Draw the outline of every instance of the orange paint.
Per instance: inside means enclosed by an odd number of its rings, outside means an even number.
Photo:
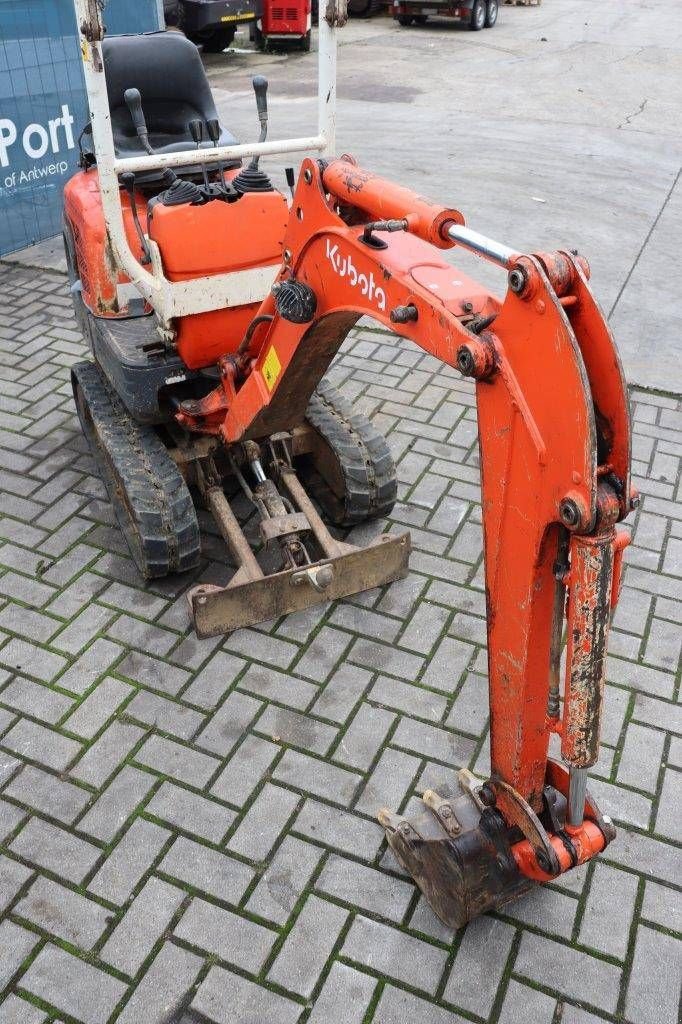
[[[234,203],[216,201],[196,206],[171,207],[156,203],[150,218],[149,235],[159,246],[165,274],[173,282],[233,272],[280,262],[288,218],[288,208],[283,195],[273,192],[246,194]],[[260,304],[251,304],[220,309],[181,318],[177,323],[177,352],[189,368],[196,369],[213,365],[223,356],[235,352]]]
[[[94,314],[105,318],[118,316],[126,311],[118,309],[117,296],[117,284],[126,282],[130,279],[115,270],[112,254],[108,246],[106,228],[100,195],[97,170],[76,173],[64,186],[64,201],[65,213],[72,227],[82,287],[82,298]],[[128,193],[121,189],[120,197],[127,240],[132,251],[139,259],[143,256],[135,228]],[[143,232],[147,229],[146,198],[142,193],[136,192],[137,209]]]
[[[575,851],[576,856],[575,863],[564,842],[557,836],[550,836],[550,841],[559,861],[562,874],[573,867],[584,863],[602,851],[606,845],[603,833],[594,822],[587,819],[579,829],[566,829],[566,834]],[[521,873],[525,876],[541,882],[549,881],[556,876],[542,870],[538,865],[534,850],[527,839],[512,845],[512,854]]]

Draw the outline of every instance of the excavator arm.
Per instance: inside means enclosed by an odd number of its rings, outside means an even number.
[[[269,437],[303,420],[308,401],[351,327],[365,314],[475,380],[479,433],[487,613],[491,748],[491,775],[483,785],[463,770],[455,790],[424,793],[425,814],[413,823],[386,810],[379,813],[390,845],[443,919],[455,926],[513,896],[537,880],[547,880],[597,854],[615,835],[585,788],[586,771],[597,761],[609,617],[618,597],[621,558],[628,534],[619,526],[637,499],[630,487],[630,431],[626,387],[613,339],[589,288],[587,262],[572,252],[521,254],[468,231],[460,212],[437,204],[360,169],[349,157],[330,162],[304,161],[295,193],[280,274],[236,357],[221,361],[221,385],[210,396],[177,414],[183,426],[219,435],[226,444]],[[509,286],[503,302],[442,258],[441,251],[460,244],[505,268]],[[562,764],[547,757],[551,733],[561,735]],[[563,629],[567,637],[563,689],[560,680]]]

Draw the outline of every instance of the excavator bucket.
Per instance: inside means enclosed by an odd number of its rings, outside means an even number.
[[[534,883],[519,872],[510,845],[507,826],[501,813],[493,807],[486,807],[478,791],[480,783],[466,768],[458,771],[456,787],[440,786],[440,793],[430,790],[423,792],[421,812],[410,820],[386,809],[379,811],[378,818],[385,830],[388,843],[402,867],[410,874],[439,918],[451,928],[458,929],[480,914],[499,907],[529,889]]]

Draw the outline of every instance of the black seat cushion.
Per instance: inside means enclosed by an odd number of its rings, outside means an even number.
[[[147,155],[138,137],[124,98],[125,89],[137,88],[140,92],[150,143],[153,149],[160,154],[197,149],[189,129],[189,121],[199,118],[204,122],[204,140],[200,146],[210,151],[214,147],[208,136],[205,122],[218,116],[200,55],[195,45],[179,32],[170,31],[140,35],[108,36],[103,40],[102,47],[116,156],[123,158]],[[160,180],[162,172],[152,171],[137,176],[137,184],[151,184]],[[235,137],[222,126],[218,145],[236,145]],[[185,177],[202,175],[199,167],[175,169],[177,173]],[[217,169],[217,164],[207,164],[211,170]],[[239,166],[239,160],[225,166]]]

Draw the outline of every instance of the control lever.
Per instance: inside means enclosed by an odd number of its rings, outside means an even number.
[[[268,123],[267,93],[268,85],[268,80],[263,76],[258,75],[251,79],[255,94],[258,115],[261,127],[260,135],[258,140],[259,144],[265,142],[267,137]],[[258,169],[260,157],[256,155],[252,159],[249,168],[254,170]]]
[[[124,95],[124,100],[128,108],[138,136],[143,147],[149,155],[154,155],[154,151],[149,143],[148,132],[142,107],[142,103],[140,91],[136,88],[130,88],[125,90]]]
[[[207,119],[206,124],[209,138],[213,144],[214,148],[218,148],[218,143],[220,136],[220,125],[218,119]],[[220,174],[220,183],[222,191],[226,193],[225,178],[225,169],[221,160],[217,160]]]
[[[293,167],[286,167],[285,170],[285,177],[293,199],[295,191],[295,173]]]
[[[259,156],[255,155],[246,168],[242,169],[232,182],[234,188],[238,193],[243,194],[250,192],[264,192],[273,191],[273,186],[267,174],[259,169]],[[255,76],[252,81],[256,99],[259,120],[261,127],[258,143],[262,143],[266,140],[268,115],[267,104],[267,95],[268,81],[262,76]]]
[[[203,122],[199,119],[192,119],[189,123],[189,129],[198,151],[200,149],[203,138]],[[202,162],[202,167],[205,189],[209,194],[210,188],[206,164]]]
[[[135,193],[135,174],[129,171],[121,173],[120,178],[121,184],[129,196],[132,216],[143,254],[141,262],[144,266],[151,262],[151,256],[147,241],[142,229],[138,214]]]

